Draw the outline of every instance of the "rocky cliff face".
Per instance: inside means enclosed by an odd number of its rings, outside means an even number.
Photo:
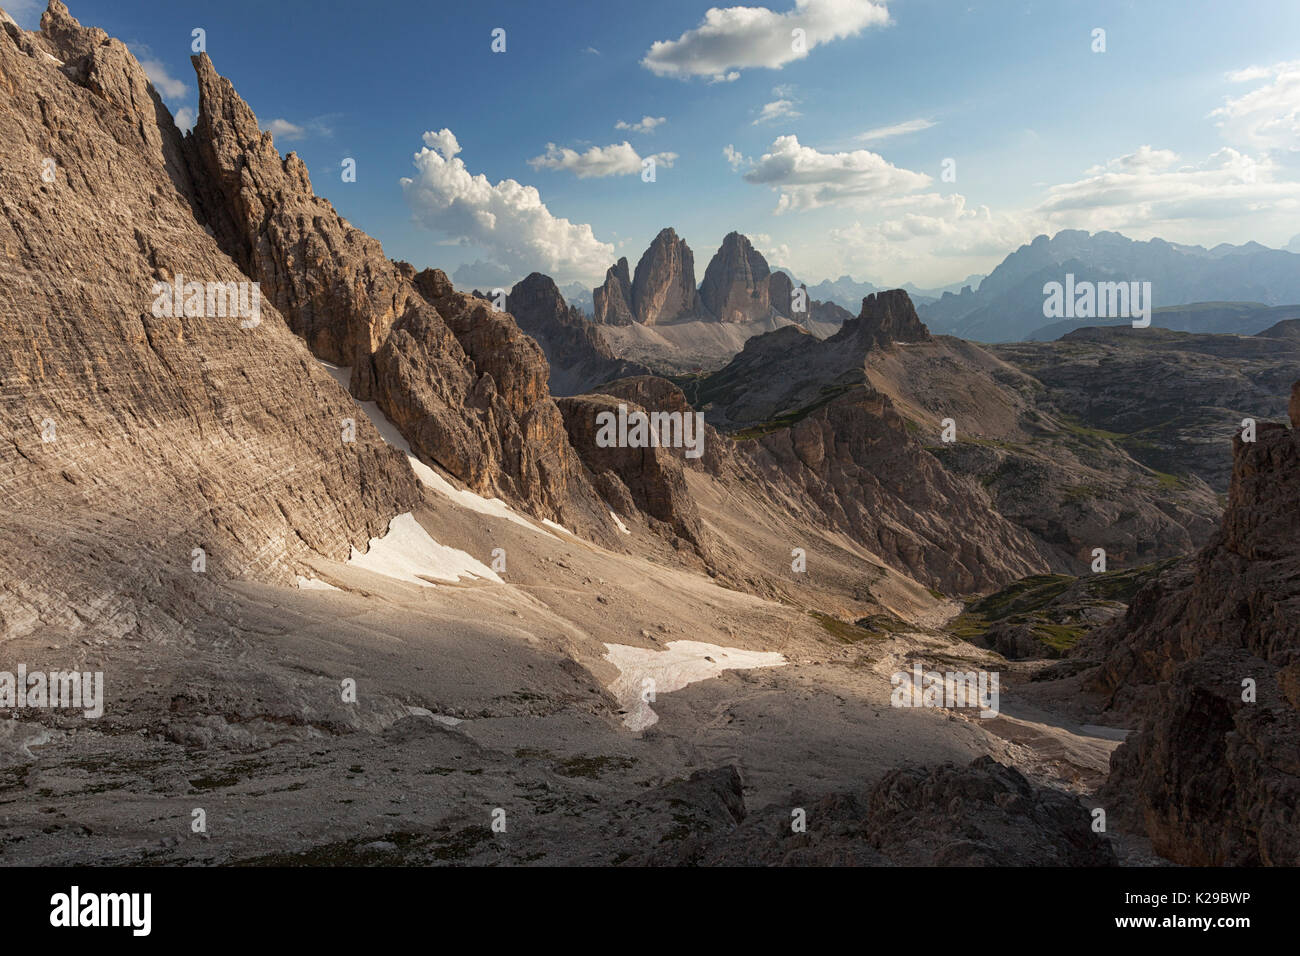
[[[700,299],[703,306],[713,317],[722,322],[743,322],[770,317],[771,311],[769,277],[770,271],[766,261],[744,235],[734,232],[728,234],[706,269],[700,289]]]
[[[645,325],[664,324],[689,318],[699,318],[700,308],[695,277],[693,254],[684,240],[679,238],[671,227],[659,232],[638,263],[631,287],[631,309],[635,321]]]
[[[0,153],[0,246],[0,472],[5,490],[5,517],[0,535],[0,633],[12,638],[38,627],[75,634],[90,626],[98,639],[180,632],[199,608],[212,606],[214,582],[247,576],[287,584],[313,555],[341,559],[385,530],[389,519],[419,499],[411,469],[356,412],[355,404],[319,366],[272,302],[262,303],[259,324],[244,328],[239,317],[207,317],[156,309],[155,283],[247,281],[240,269],[195,218],[196,197],[177,130],[138,64],[121,43],[81,25],[56,1],[42,18],[43,33],[26,33],[7,22],[0,31]],[[357,419],[355,442],[344,442],[345,419]]]
[[[772,487],[793,489],[792,499],[810,501],[821,519],[852,536],[904,573],[947,594],[965,594],[993,589],[1009,581],[1046,570],[1047,563],[1030,535],[998,514],[982,490],[949,473],[913,439],[888,398],[866,385],[849,388],[786,427],[760,434],[757,438],[722,446],[733,458],[734,471],[753,474]]]
[[[645,366],[616,357],[597,326],[588,321],[578,309],[568,306],[552,279],[540,273],[533,273],[512,288],[506,300],[507,309],[523,331],[537,341],[544,351],[550,368],[549,391],[556,396],[578,394],[609,380],[651,373]]]
[[[1047,567],[1030,536],[995,513],[979,490],[951,476],[911,438],[888,398],[863,385],[843,390],[801,419],[737,441],[708,427],[702,459],[683,461],[680,450],[595,449],[595,414],[613,407],[599,394],[560,402],[573,442],[594,474],[612,471],[631,487],[637,486],[636,469],[672,473],[655,481],[656,517],[671,523],[675,514],[684,521],[675,533],[692,543],[706,560],[720,549],[706,531],[696,529],[695,506],[676,477],[680,464],[706,471],[724,487],[762,488],[765,496],[780,499],[793,536],[797,529],[830,528],[861,543],[887,563],[924,584],[955,594],[990,589]],[[609,383],[600,390],[645,410],[688,413],[691,409],[680,389],[663,379],[648,377]],[[616,511],[624,498],[596,482]],[[653,495],[648,490],[630,496],[639,506]],[[793,326],[786,332],[811,339]]]
[[[559,400],[570,439],[593,475],[595,485],[613,509],[626,517],[640,513],[647,517],[653,529],[708,560],[709,548],[700,516],[685,479],[685,461],[683,449],[667,447],[601,447],[596,443],[597,418],[603,411],[617,416],[620,404],[626,405],[628,413],[654,411],[691,413],[680,391],[663,379],[650,376],[606,383],[599,392]]]
[[[1132,803],[1159,853],[1186,864],[1295,865],[1300,862],[1300,758],[1294,742],[1300,737],[1300,483],[1300,381],[1293,387],[1291,426],[1262,424],[1253,443],[1234,439],[1232,481],[1221,529],[1193,560],[1139,592],[1124,618],[1089,635],[1079,654],[1104,659],[1089,685],[1107,694],[1112,708],[1140,718],[1140,729],[1113,755],[1109,795],[1118,804]]]
[[[521,333],[508,313],[495,313],[486,302],[454,291],[445,275],[433,269],[420,273],[386,258],[379,243],[341,219],[327,200],[314,195],[304,163],[292,152],[283,160],[231,83],[218,75],[206,53],[193,58],[199,86],[200,114],[186,147],[199,187],[199,207],[220,244],[248,275],[261,281],[265,293],[320,359],[352,366],[352,391],[360,400],[375,400],[424,460],[439,465],[477,492],[505,497],[544,517],[602,537],[613,531],[566,438],[561,417],[547,390],[549,370],[540,346]]]
[[[627,259],[623,257],[607,271],[603,285],[593,290],[593,315],[595,323],[609,325],[630,325],[635,321],[632,310],[632,283]]]
[[[858,348],[881,348],[895,342],[910,343],[931,341],[931,335],[920,319],[907,293],[899,289],[870,294],[864,298],[859,316],[845,322],[842,330],[829,340],[843,346]]]
[[[1053,342],[1025,342],[996,347],[993,352],[1044,383],[1054,404],[1087,427],[1109,433],[1139,461],[1165,474],[1198,477],[1219,493],[1228,491],[1233,463],[1223,450],[1244,419],[1285,420],[1290,385],[1300,364],[1300,338],[1289,334],[1285,322],[1257,335],[1191,334],[1159,328],[1080,328]]]

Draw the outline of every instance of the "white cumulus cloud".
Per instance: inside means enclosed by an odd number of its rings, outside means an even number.
[[[614,246],[596,239],[590,225],[573,223],[550,212],[536,188],[506,178],[493,185],[483,174],[472,175],[459,155],[462,149],[452,130],[445,129],[423,134],[424,147],[412,157],[417,174],[400,180],[401,188],[418,222],[435,232],[485,251],[494,263],[518,279],[535,270],[547,273],[558,281],[597,281],[614,258]]]
[[[548,143],[546,153],[528,160],[529,165],[536,169],[548,169],[572,172],[579,178],[601,178],[610,176],[640,174],[644,160],[628,142],[624,142],[604,147],[594,146],[581,153],[572,149],[559,147],[553,143]],[[670,168],[678,157],[676,153],[665,152],[652,155],[656,165]]]
[[[736,80],[742,68],[781,69],[785,64],[806,57],[813,48],[828,42],[857,35],[867,28],[889,24],[887,5],[877,0],[796,0],[794,9],[781,14],[764,7],[739,6],[708,9],[700,26],[682,33],[676,40],[655,41],[640,63],[658,76],[682,78],[706,77],[716,82]]]
[[[879,155],[867,150],[833,153],[823,153],[811,147],[801,145],[794,134],[777,137],[768,152],[761,156],[743,177],[748,183],[770,186],[780,194],[776,213],[815,208],[831,205],[855,205],[874,204],[885,198],[905,194],[929,185],[932,181],[929,175],[896,167]]]
[[[1271,67],[1251,67],[1228,74],[1228,81],[1235,83],[1263,83],[1254,89],[1239,96],[1227,98],[1225,105],[1212,112],[1228,143],[1271,154],[1277,161],[1292,165],[1300,165],[1300,60],[1276,64]]]

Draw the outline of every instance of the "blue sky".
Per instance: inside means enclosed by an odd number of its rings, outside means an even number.
[[[193,27],[204,28],[208,52],[286,152],[296,150],[309,166],[315,189],[398,258],[444,269],[464,283],[487,285],[535,270],[594,284],[617,255],[635,261],[659,228],[672,224],[695,250],[699,275],[726,231],[745,231],[768,257],[809,281],[846,274],[880,283],[938,285],[988,270],[1020,243],[1060,228],[1117,229],[1127,235],[1204,243],[1255,241],[1282,246],[1300,229],[1300,4],[1290,0],[968,3],[927,0],[773,0],[733,10],[702,29],[710,5],[692,0],[653,2],[301,3],[84,0],[70,4],[75,17],[131,44],[174,113],[192,115],[198,99],[188,58]],[[1,2],[25,26],[35,26],[39,7]],[[357,182],[340,181],[342,158],[356,158]],[[643,182],[640,159],[656,156],[655,182]],[[664,121],[650,130],[616,128],[648,117]],[[494,28],[506,30],[504,54],[490,50]],[[803,53],[792,50],[791,28],[805,29]],[[1105,29],[1105,52],[1094,52],[1093,29]],[[946,158],[955,162],[955,182],[942,178]]]

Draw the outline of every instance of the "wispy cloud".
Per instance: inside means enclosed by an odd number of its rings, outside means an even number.
[[[779,120],[796,118],[802,115],[795,107],[794,101],[787,99],[778,99],[767,103],[762,107],[757,118],[752,122],[755,126]]]
[[[334,116],[321,116],[299,123],[295,123],[283,118],[274,118],[264,125],[264,129],[271,132],[276,139],[281,142],[298,140],[313,136],[333,136],[332,120]]]
[[[620,130],[642,133],[649,133],[667,122],[666,117],[652,117],[646,114],[639,122],[630,123],[620,120],[615,125],[615,129]]]
[[[928,119],[919,118],[892,125],[874,128],[856,136],[855,139],[860,142],[874,142],[922,131],[934,127],[936,123]]]

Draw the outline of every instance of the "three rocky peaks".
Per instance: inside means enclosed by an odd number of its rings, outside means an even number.
[[[705,270],[703,280],[697,288],[692,250],[671,226],[660,231],[640,259],[633,274],[625,256],[608,269],[603,285],[593,290],[594,322],[606,325],[658,325],[694,321],[744,323],[781,317],[803,325],[809,319],[841,323],[851,314],[832,303],[813,302],[801,284],[801,295],[796,298],[794,283],[786,272],[770,270],[768,263],[746,236],[734,231],[728,234]]]

